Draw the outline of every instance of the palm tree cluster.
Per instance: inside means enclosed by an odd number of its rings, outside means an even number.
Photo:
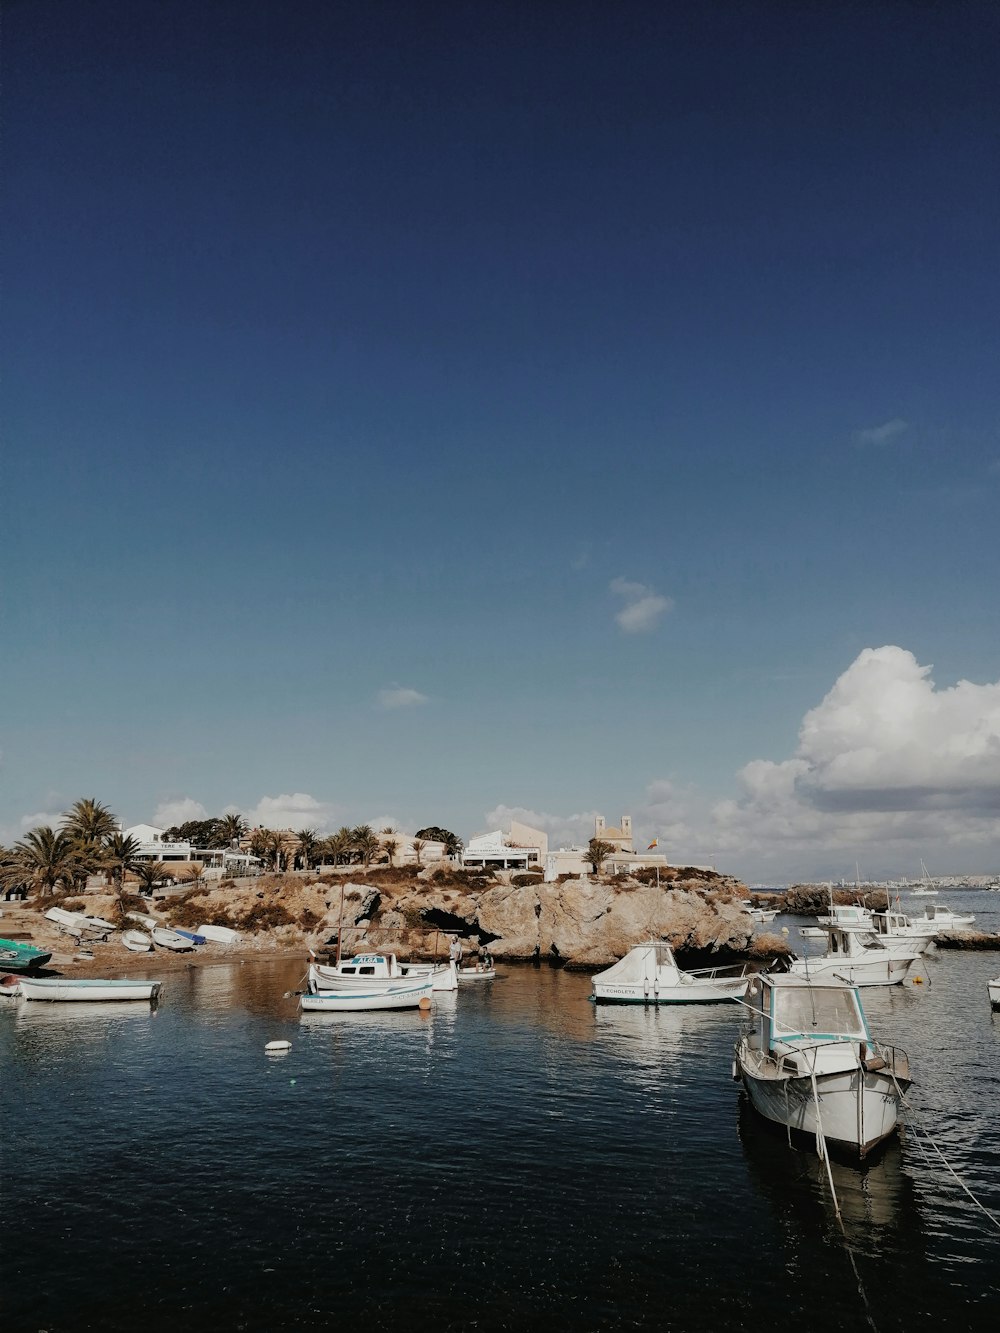
[[[10,849],[0,849],[0,883],[5,891],[18,890],[44,895],[60,892],[75,893],[84,891],[90,875],[101,874],[123,893],[126,874],[135,872],[143,863],[139,858],[139,846],[135,839],[122,834],[117,820],[108,807],[94,798],[81,798],[66,813],[58,830],[44,824],[31,830]]]

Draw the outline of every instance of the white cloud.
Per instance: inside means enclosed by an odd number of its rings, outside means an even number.
[[[255,807],[241,811],[252,828],[259,826],[272,829],[285,828],[314,828],[322,832],[327,831],[337,819],[339,812],[333,803],[320,801],[305,792],[262,797]]]
[[[157,805],[151,822],[155,827],[170,828],[194,820],[203,820],[209,817],[206,809],[201,803],[190,797],[180,797],[166,800]]]
[[[896,438],[909,428],[909,423],[901,418],[893,418],[877,426],[857,430],[854,435],[855,442],[862,445],[879,445],[887,443]]]
[[[674,604],[672,599],[658,594],[651,586],[617,577],[609,584],[611,592],[623,598],[624,606],[614,617],[621,629],[627,633],[645,632],[654,628],[665,613],[671,610]]]
[[[380,708],[387,710],[423,705],[428,702],[428,697],[415,689],[396,685],[378,690],[377,701]]]
[[[720,846],[747,854],[758,852],[788,863],[791,853],[833,853],[841,857],[845,874],[860,853],[879,874],[910,870],[925,848],[942,862],[982,849],[984,856],[1000,854],[1000,682],[978,685],[963,680],[951,688],[937,689],[928,668],[899,646],[864,650],[801,724],[796,754],[784,761],[754,760],[739,773],[742,792],[738,799],[718,803],[713,810],[714,835]]]

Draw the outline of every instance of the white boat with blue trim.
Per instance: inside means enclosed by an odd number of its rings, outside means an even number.
[[[745,968],[737,973],[718,968],[686,972],[678,967],[670,946],[665,941],[651,941],[633,948],[620,962],[592,977],[593,998],[597,1003],[642,1004],[670,1004],[715,1003],[743,999],[750,981]]]
[[[863,1157],[896,1130],[903,1096],[911,1082],[908,1058],[901,1049],[877,1043],[871,1036],[857,987],[832,983],[815,984],[791,975],[761,976],[754,979],[750,993],[750,1014],[735,1049],[733,1076],[742,1083],[753,1108],[768,1120],[832,1146]]]
[[[360,953],[332,965],[310,964],[308,972],[308,991],[301,996],[300,1004],[303,1011],[366,1011],[430,1007],[435,977],[430,970],[415,974],[405,971],[393,953]]]

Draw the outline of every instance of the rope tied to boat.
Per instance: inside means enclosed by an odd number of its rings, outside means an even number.
[[[913,1106],[907,1099],[897,1080],[894,1068],[890,1066],[891,1075],[901,1102],[908,1114],[908,1120],[912,1125],[915,1140],[923,1153],[925,1161],[929,1159],[920,1137],[922,1135],[939,1156],[946,1169],[970,1199],[985,1215],[996,1229],[1000,1231],[1000,1219],[984,1205],[954,1169],[937,1143],[921,1122],[919,1135],[916,1122],[917,1114]]]

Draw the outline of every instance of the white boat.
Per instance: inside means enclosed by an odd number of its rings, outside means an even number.
[[[970,913],[964,914],[956,913],[944,904],[927,904],[922,915],[910,919],[915,927],[925,928],[931,934],[943,931],[962,930],[969,928],[975,923],[975,915]]]
[[[303,1012],[350,1012],[411,1009],[421,1007],[430,1008],[434,980],[429,976],[387,982],[368,977],[366,986],[335,991],[309,991],[300,996],[300,1006]]]
[[[871,910],[859,904],[831,904],[827,914],[816,919],[821,927],[836,926],[847,928],[871,930]]]
[[[992,1009],[996,1010],[1000,1010],[1000,975],[998,977],[988,982],[988,992]],[[9,978],[4,980],[10,980]]]
[[[16,999],[20,997],[21,993],[21,989],[20,984],[22,979],[20,975],[5,975],[0,978],[0,998],[7,999]]]
[[[920,956],[923,944],[920,940],[884,940],[871,933],[830,926],[826,928],[827,950],[823,955],[793,959],[788,972],[808,981],[837,982],[853,986],[868,986],[898,984],[904,980],[912,963]]]
[[[930,947],[935,931],[915,928],[905,914],[888,911],[873,911],[858,905],[839,905],[831,907],[829,915],[818,918],[825,934],[833,925],[843,931],[876,935],[886,949],[895,956],[904,956],[913,951],[922,953]]]
[[[872,1039],[856,987],[837,984],[807,982],[792,975],[756,977],[751,990],[752,1020],[747,1023],[736,1046],[733,1073],[743,1083],[752,1107],[768,1120],[814,1138],[823,1154],[827,1145],[864,1156],[896,1130],[902,1096],[911,1083],[908,1059],[901,1049],[881,1045]]]
[[[163,926],[155,926],[151,933],[154,944],[172,951],[184,951],[193,950],[196,946],[192,939]]]
[[[820,927],[799,927],[799,935],[804,938],[811,939],[824,939],[826,936],[826,930]]]
[[[196,933],[208,941],[229,944],[238,944],[241,938],[237,931],[227,927],[204,924],[198,926]]]
[[[150,930],[160,924],[156,917],[136,912],[130,912],[126,914],[128,919]]]
[[[58,978],[33,978],[23,977],[21,981],[21,992],[26,1000],[72,1002],[119,1001],[155,1001],[159,994],[162,983],[154,981]]]
[[[364,989],[371,990],[373,982],[387,988],[408,986],[415,981],[430,981],[433,990],[457,990],[457,973],[453,964],[411,964],[402,962],[392,953],[371,953],[358,955],[334,965],[310,964],[308,976],[309,989],[318,992],[331,992]]]
[[[748,910],[749,914],[754,921],[758,923],[767,923],[773,921],[778,914],[778,909],[767,909],[757,906],[751,906]]]
[[[150,952],[153,948],[153,941],[149,934],[138,930],[129,930],[122,933],[122,942],[125,948],[134,952]]]
[[[495,979],[497,974],[495,968],[491,967],[481,967],[474,966],[458,969],[458,978],[459,982],[472,982],[489,981]]]
[[[113,924],[99,917],[93,917],[81,912],[72,912],[56,906],[46,910],[45,917],[59,926],[62,931],[77,938],[103,938],[114,930]]]
[[[679,970],[669,945],[662,941],[651,941],[634,948],[622,959],[610,968],[592,977],[593,997],[596,1002],[659,1004],[708,1003],[738,1000],[746,994],[749,980],[745,973],[723,975],[723,969],[708,969],[692,972]]]
[[[937,894],[938,890],[932,883],[924,861],[920,860],[922,881],[920,885],[912,890],[913,896],[933,896]]]

